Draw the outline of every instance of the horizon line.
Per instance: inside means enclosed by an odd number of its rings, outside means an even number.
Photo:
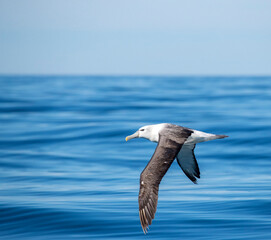
[[[17,73],[0,73],[0,77],[167,77],[171,78],[182,77],[191,77],[195,78],[200,77],[207,77],[205,78],[211,77],[209,78],[216,77],[226,77],[224,78],[230,77],[228,78],[235,77],[271,77],[271,74],[82,74],[74,74],[56,73],[52,74],[38,73],[40,74],[34,73],[25,73],[21,74]]]

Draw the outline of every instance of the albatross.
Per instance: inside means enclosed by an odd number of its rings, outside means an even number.
[[[163,124],[150,125],[142,127],[132,135],[126,137],[126,141],[136,138],[145,138],[153,142],[158,142],[156,149],[150,161],[140,175],[140,187],[138,199],[139,207],[139,215],[142,228],[144,233],[146,234],[148,229],[151,224],[156,212],[158,199],[159,184],[173,162],[175,158],[176,158],[179,165],[185,174],[193,183],[197,183],[197,178],[200,178],[200,173],[197,161],[194,154],[195,145],[198,143],[228,137],[225,135],[217,135],[203,132],[172,124],[162,123]]]

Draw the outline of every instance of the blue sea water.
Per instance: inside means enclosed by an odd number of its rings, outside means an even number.
[[[271,239],[271,77],[94,77],[0,76],[0,239],[175,239],[220,240],[241,239]],[[175,161],[162,181],[160,187],[157,213],[148,234],[144,235],[141,228],[138,213],[139,176],[154,152],[156,144],[143,139],[136,139],[125,143],[125,138],[142,126],[163,122],[170,122],[206,132],[229,135],[229,138],[198,144],[195,150],[201,172],[201,178],[196,186],[183,173]]]

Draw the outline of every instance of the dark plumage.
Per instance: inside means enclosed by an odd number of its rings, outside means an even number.
[[[158,144],[154,153],[151,159],[143,171],[140,176],[140,188],[138,200],[139,204],[139,213],[140,217],[141,225],[145,234],[147,230],[147,226],[151,224],[154,218],[157,206],[159,185],[162,179],[166,173],[173,162],[187,138],[191,135],[192,132],[188,130],[183,130],[173,135],[169,138],[161,131]]]
[[[194,144],[187,144],[183,145],[181,150],[179,154],[177,156],[177,161],[179,165],[185,174],[193,183],[197,183],[197,179],[195,178],[200,178],[200,172],[197,161],[195,157],[194,150],[196,145]]]
[[[133,134],[127,137],[126,141],[135,138],[142,137],[158,143],[154,153],[150,161],[140,175],[140,187],[138,200],[139,204],[139,213],[141,225],[144,233],[146,233],[149,225],[151,224],[156,212],[158,199],[159,184],[176,157],[178,162],[178,163],[186,175],[192,182],[196,183],[196,178],[200,178],[200,171],[194,153],[195,144],[200,142],[227,137],[224,135],[217,135],[205,133],[198,131],[171,124],[158,124],[143,127]]]

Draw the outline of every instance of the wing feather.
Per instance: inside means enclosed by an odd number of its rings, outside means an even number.
[[[159,137],[159,141],[155,151],[151,159],[148,164],[143,171],[140,176],[140,188],[138,200],[139,204],[139,213],[141,225],[144,233],[146,234],[148,227],[152,222],[153,218],[154,219],[157,207],[158,198],[159,184],[169,168],[182,147],[184,143],[191,133],[188,129],[187,131],[182,131],[181,135],[174,134],[174,138],[169,139],[165,135],[161,134]]]
[[[177,161],[179,165],[182,169],[185,174],[193,183],[197,183],[197,179],[195,178],[200,178],[200,172],[197,161],[194,154],[195,144],[184,144],[177,156]]]

